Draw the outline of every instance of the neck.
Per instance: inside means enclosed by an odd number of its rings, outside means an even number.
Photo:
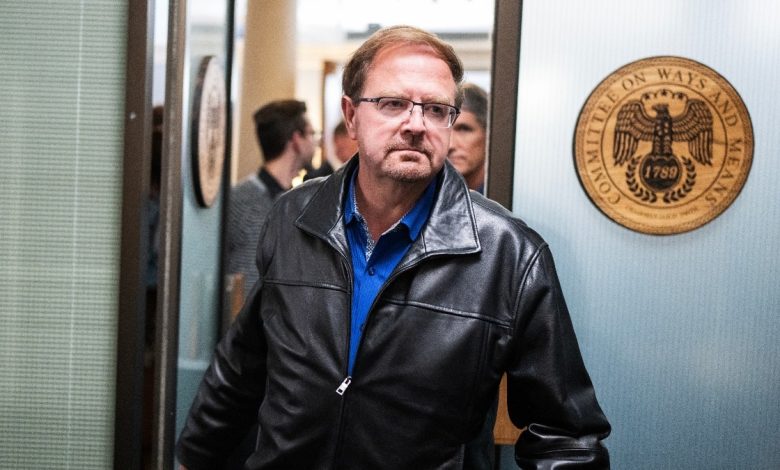
[[[370,234],[373,240],[377,240],[380,236],[402,218],[411,209],[427,187],[429,181],[410,183],[401,183],[394,181],[383,184],[373,181],[358,170],[356,181],[356,198],[359,210],[366,222]]]
[[[264,164],[264,167],[268,173],[272,175],[277,182],[286,190],[291,188],[293,179],[297,176],[301,169],[301,167],[293,154],[285,153],[279,157]]]

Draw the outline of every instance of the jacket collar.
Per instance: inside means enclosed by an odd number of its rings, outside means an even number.
[[[438,181],[437,191],[430,216],[420,235],[402,261],[401,265],[413,264],[420,258],[438,254],[464,254],[480,252],[480,246],[475,218],[469,192],[465,183],[451,164],[447,161],[437,177]],[[357,165],[358,158],[353,158],[326,179],[296,220],[296,226],[305,231],[326,241],[346,256],[349,251],[343,221],[343,198],[347,196],[348,178]]]

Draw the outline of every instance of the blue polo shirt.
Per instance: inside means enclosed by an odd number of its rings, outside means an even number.
[[[419,235],[430,214],[434,199],[436,180],[432,181],[410,211],[405,215],[392,227],[382,234],[376,242],[371,239],[364,218],[358,211],[355,193],[355,182],[357,170],[355,170],[350,180],[347,196],[344,201],[345,227],[351,255],[354,280],[351,309],[350,342],[349,353],[348,374],[351,375],[364,326],[368,319],[369,311],[380,290],[396,266]]]

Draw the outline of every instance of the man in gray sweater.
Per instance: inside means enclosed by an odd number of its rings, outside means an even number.
[[[227,226],[227,274],[241,273],[244,277],[245,295],[249,292],[258,278],[255,258],[259,235],[261,226],[276,197],[283,192],[291,188],[293,180],[304,166],[310,163],[318,143],[315,137],[315,132],[306,113],[306,103],[295,100],[279,100],[270,102],[258,109],[254,115],[256,134],[264,156],[264,164],[254,173],[232,188],[230,193]]]

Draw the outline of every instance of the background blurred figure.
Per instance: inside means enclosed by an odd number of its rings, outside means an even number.
[[[243,274],[242,294],[245,299],[258,277],[255,258],[261,227],[276,197],[292,187],[292,181],[306,165],[310,164],[318,143],[315,139],[315,132],[306,113],[305,102],[294,100],[280,100],[270,102],[258,109],[254,115],[256,135],[264,156],[264,163],[256,174],[251,175],[231,190],[229,202],[227,229],[227,271],[228,275]],[[223,470],[239,470],[254,448],[258,428],[254,425],[225,463]]]
[[[256,174],[251,175],[231,190],[229,204],[227,227],[227,272],[231,274],[240,273],[244,278],[244,298],[258,278],[255,257],[261,226],[276,197],[283,192],[291,188],[293,179],[297,176],[302,168],[310,163],[316,149],[315,132],[306,113],[306,103],[295,100],[277,100],[262,106],[254,115],[256,134],[264,156],[264,163]]]
[[[448,159],[463,177],[466,181],[469,188],[484,194],[487,129],[488,93],[480,87],[471,83],[464,83],[463,88],[464,100],[461,108],[461,112],[453,127],[448,154]]]
[[[145,278],[147,295],[146,300],[146,363],[150,365],[154,345],[156,304],[158,281],[157,277],[159,245],[160,236],[159,232],[160,204],[161,164],[163,140],[163,122],[164,108],[161,104],[153,107],[152,124],[151,173],[148,197],[146,203],[146,218],[148,229],[148,246],[146,272]]]
[[[334,128],[333,135],[333,139],[334,153],[338,160],[342,165],[358,152],[358,146],[357,141],[351,138],[348,134],[346,126],[343,120]]]
[[[144,403],[150,405],[153,401],[154,365],[155,361],[154,348],[156,329],[156,312],[158,285],[158,260],[160,236],[159,224],[160,220],[161,158],[162,160],[164,105],[158,105],[153,108],[152,124],[151,170],[149,191],[145,206],[148,231],[147,248],[147,258],[145,279],[146,289],[145,322],[144,377]],[[143,454],[145,459],[151,458],[153,417],[152,412],[152,406],[143,406]]]
[[[339,167],[348,161],[358,150],[357,142],[348,135],[343,119],[333,130],[333,144],[334,154],[339,165]],[[326,176],[334,172],[334,167],[327,159],[323,159],[322,163],[319,168],[309,170],[304,178],[306,180],[321,176]]]

